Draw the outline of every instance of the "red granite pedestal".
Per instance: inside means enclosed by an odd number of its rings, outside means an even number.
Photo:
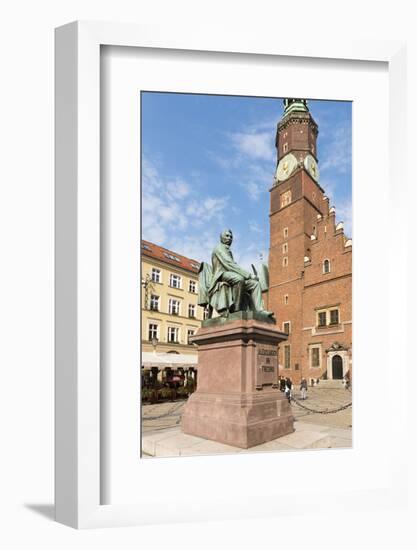
[[[184,409],[182,417],[182,429],[184,433],[197,436],[246,449],[288,434],[294,431],[291,409],[287,399],[278,389],[278,364],[277,347],[279,343],[286,339],[287,335],[277,330],[274,324],[266,321],[262,316],[251,312],[240,312],[230,316],[227,320],[220,318],[212,319],[199,329],[193,340],[198,346],[198,382],[197,391],[192,394]]]

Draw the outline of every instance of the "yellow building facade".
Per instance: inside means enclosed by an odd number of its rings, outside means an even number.
[[[203,308],[197,305],[198,289],[198,278],[199,262],[185,257],[148,241],[142,241],[141,250],[141,275],[142,293],[141,328],[142,352],[147,352],[196,355],[196,348],[188,340],[201,325],[204,314]]]

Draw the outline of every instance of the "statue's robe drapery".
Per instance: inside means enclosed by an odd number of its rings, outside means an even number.
[[[234,261],[232,253],[229,246],[222,243],[219,243],[212,252],[212,259],[213,277],[209,293],[212,291],[225,272],[231,272],[237,274],[244,279],[248,279],[252,276],[249,272],[243,269]]]
[[[250,278],[250,273],[243,269],[234,261],[232,253],[229,246],[220,242],[213,251],[212,256],[212,266],[203,262],[200,267],[199,278],[199,289],[198,304],[204,306],[209,305],[214,309],[220,313],[226,310],[232,311],[244,308],[245,295],[244,294],[244,286],[240,283]]]

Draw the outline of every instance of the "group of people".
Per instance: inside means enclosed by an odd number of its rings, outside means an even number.
[[[292,393],[293,383],[289,377],[279,376],[279,388],[286,396],[290,403],[292,398]],[[306,378],[302,378],[300,384],[300,389],[301,399],[304,400],[307,398],[307,390],[308,386]]]

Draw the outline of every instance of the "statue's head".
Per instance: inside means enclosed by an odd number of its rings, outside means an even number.
[[[224,244],[229,245],[231,245],[231,244],[233,240],[233,234],[231,229],[226,229],[221,233],[220,237],[220,241]]]

